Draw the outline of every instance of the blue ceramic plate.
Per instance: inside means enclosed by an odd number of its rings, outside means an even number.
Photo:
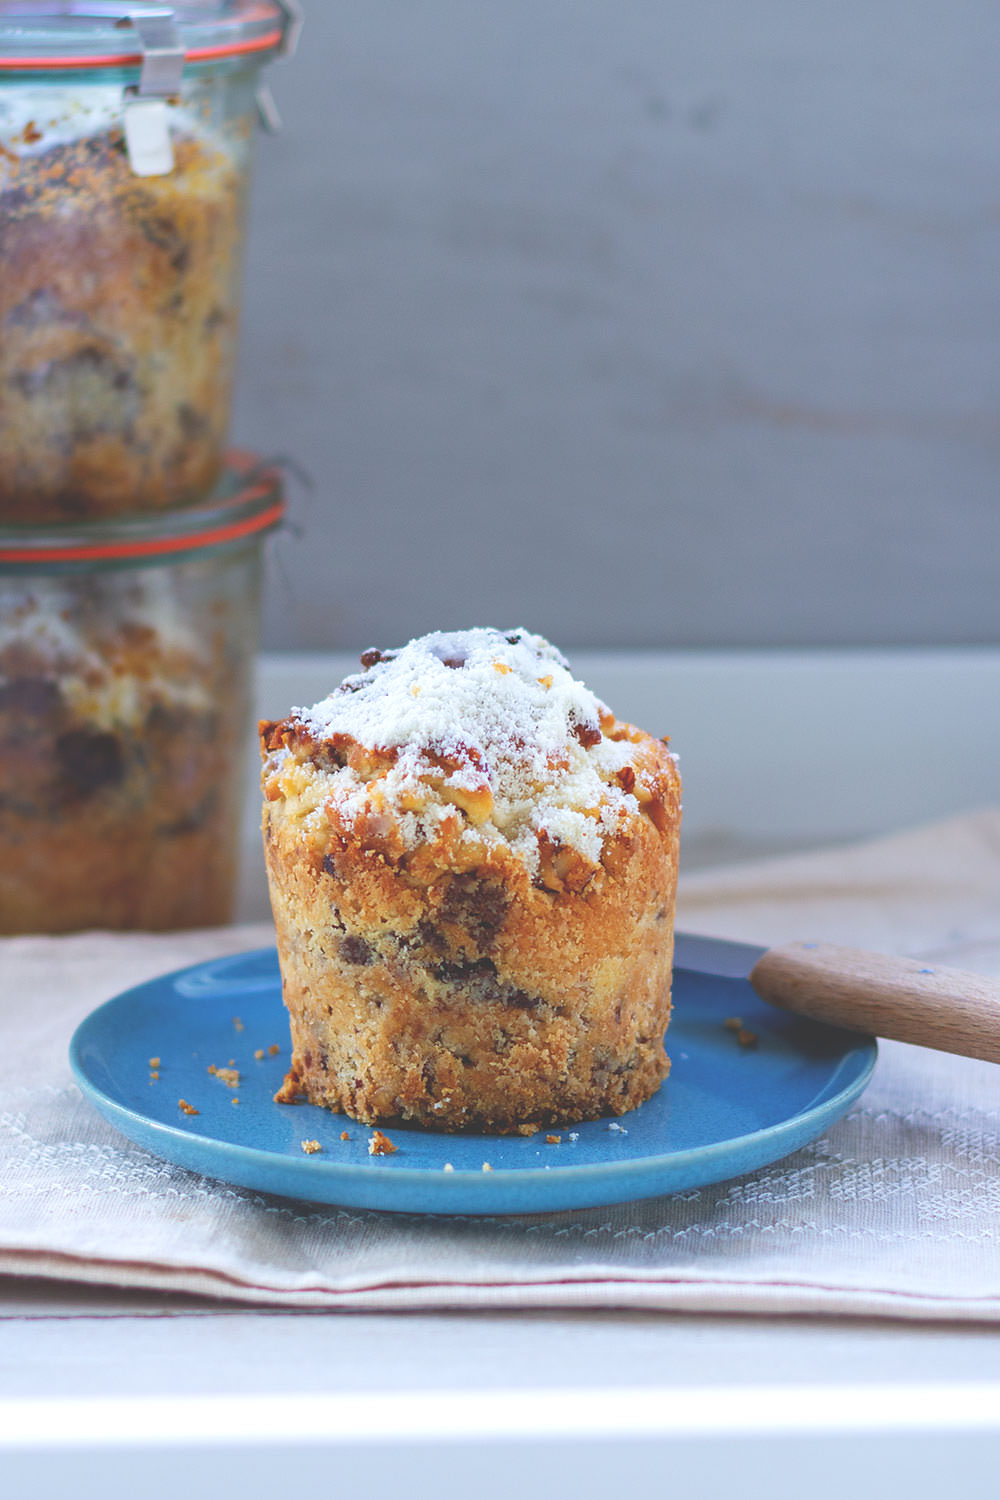
[[[138,986],[105,1003],[80,1025],[71,1043],[71,1062],[80,1087],[114,1127],[158,1156],[205,1175],[273,1194],[325,1203],[397,1211],[478,1214],[535,1213],[597,1206],[710,1184],[755,1170],[790,1153],[828,1128],[860,1094],[872,1073],[876,1052],[874,1041],[774,1011],[759,1001],[745,979],[725,976],[726,962],[712,964],[713,954],[751,952],[696,940],[698,967],[675,970],[674,1014],[667,1041],[673,1065],[669,1079],[654,1098],[619,1119],[580,1124],[561,1130],[559,1143],[547,1144],[544,1132],[528,1138],[437,1134],[414,1128],[391,1127],[395,1154],[375,1157],[367,1151],[372,1129],[310,1105],[278,1106],[272,1101],[290,1060],[276,952],[263,950],[201,964]],[[724,1021],[736,1015],[759,1037],[755,1048],[743,1047]],[[238,1086],[208,1071],[211,1066],[239,1070]],[[302,1140],[320,1141],[320,1151],[305,1155]],[[187,1115],[177,1106],[180,1098],[199,1112]],[[158,1078],[151,1079],[150,1058],[159,1058]]]

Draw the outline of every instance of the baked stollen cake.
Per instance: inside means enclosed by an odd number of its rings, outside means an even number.
[[[317,705],[261,725],[266,860],[292,1044],[292,1065],[278,1102],[304,1099],[369,1123],[408,1121],[430,1128],[505,1133],[623,1113],[653,1094],[669,1069],[662,1041],[669,1015],[680,804],[680,776],[667,744],[618,719],[571,673],[563,656],[543,638],[523,631],[472,630],[423,636],[397,651],[365,651],[362,668]]]

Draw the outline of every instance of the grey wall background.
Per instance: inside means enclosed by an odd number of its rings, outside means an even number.
[[[270,73],[285,131],[259,145],[235,438],[264,452],[292,454],[316,479],[312,493],[291,485],[295,533],[275,546],[265,610],[265,645],[316,648],[396,643],[421,630],[475,623],[526,624],[571,647],[997,642],[1000,442],[1000,8],[991,0],[481,0],[309,0],[299,57]]]

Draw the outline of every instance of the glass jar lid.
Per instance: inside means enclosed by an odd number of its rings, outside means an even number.
[[[148,66],[151,55],[179,54],[180,66],[251,54],[263,54],[261,59],[293,51],[301,23],[299,0],[176,0],[172,5],[156,4],[148,0],[0,0],[0,75],[81,69],[141,69]]]
[[[228,452],[224,474],[210,502],[200,506],[68,524],[0,526],[0,574],[85,572],[164,565],[211,551],[232,547],[278,527],[286,510],[280,469],[274,464],[239,449]]]

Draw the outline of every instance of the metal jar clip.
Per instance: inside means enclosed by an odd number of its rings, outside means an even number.
[[[282,41],[277,54],[280,58],[289,59],[295,54],[304,21],[300,0],[276,0],[283,13],[283,28]],[[277,133],[282,127],[281,117],[269,86],[262,82],[256,92],[255,98],[259,119],[264,129],[271,134]]]
[[[170,133],[167,100],[180,92],[185,56],[185,50],[177,28],[174,11],[169,7],[128,11],[117,24],[121,26],[131,25],[137,34],[142,53],[142,61],[138,86],[126,89],[123,106],[123,124],[126,148],[132,170],[138,176],[166,175],[174,169],[174,155]]]

